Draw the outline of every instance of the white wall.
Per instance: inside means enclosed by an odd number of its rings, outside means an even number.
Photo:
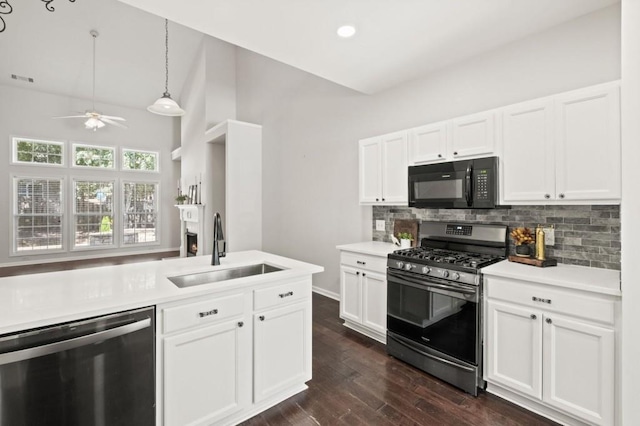
[[[74,115],[91,107],[91,101],[78,99],[8,86],[0,86],[0,137],[1,141],[0,173],[0,205],[3,210],[0,216],[0,231],[4,237],[0,246],[0,264],[39,262],[48,260],[87,257],[176,249],[180,244],[174,224],[178,223],[178,215],[173,208],[178,170],[170,155],[172,149],[177,147],[179,123],[174,119],[154,115],[143,109],[136,109],[114,105],[96,104],[96,109],[106,114],[125,117],[128,130],[108,126],[94,132],[86,130],[81,119],[53,120],[53,116]],[[9,237],[12,224],[12,214],[11,173],[19,170],[23,173],[35,172],[66,176],[81,176],[95,178],[127,178],[133,176],[132,172],[49,168],[30,166],[11,166],[11,136],[58,140],[121,148],[122,147],[160,152],[160,173],[135,173],[136,178],[160,182],[159,223],[157,229],[159,233],[160,245],[114,249],[77,251],[57,254],[39,255],[9,256],[11,248]],[[65,161],[69,165],[71,144],[67,142],[67,155]]]
[[[637,260],[637,242],[640,238],[640,196],[636,182],[640,182],[640,169],[637,164],[640,152],[640,52],[640,0],[622,0],[622,7],[622,196],[623,202],[621,207],[622,233],[622,289],[623,293],[622,306],[623,325],[622,336],[622,413],[623,425],[640,425],[640,406],[637,401],[640,394],[640,365],[637,360],[640,353],[640,340],[638,330],[640,322],[640,287],[638,283],[640,275],[640,264]]]
[[[371,208],[358,206],[357,140],[376,135],[620,78],[620,9],[617,5],[583,17],[432,74],[421,79],[373,96],[366,96],[246,50],[238,49],[237,76],[238,119],[263,125],[263,246],[265,250],[322,265],[327,269],[314,278],[314,285],[336,295],[339,291],[338,254],[335,245],[371,239]]]
[[[236,48],[235,46],[212,37],[205,37],[204,48],[205,46],[206,90],[206,115],[207,129],[228,119],[236,119]]]

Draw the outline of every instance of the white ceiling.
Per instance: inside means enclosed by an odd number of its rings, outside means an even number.
[[[164,17],[170,18],[170,73],[169,90],[173,98],[177,99],[200,44],[202,32],[364,93],[374,93],[425,75],[429,72],[615,3],[620,0],[187,0],[56,0],[51,3],[56,12],[48,12],[42,0],[9,0],[13,8],[13,13],[0,15],[5,20],[6,30],[0,33],[0,83],[87,99],[89,110],[91,97],[92,47],[91,29],[97,29],[96,101],[144,109],[164,92]],[[340,39],[335,34],[337,27],[346,23],[356,25],[358,33],[351,39]],[[34,78],[34,84],[11,80],[11,73]]]
[[[615,3],[620,0],[192,0],[186,1],[164,0],[120,0],[233,44],[272,58],[364,93],[375,93],[422,76],[429,72]],[[355,25],[357,32],[353,38],[347,40],[336,37],[336,28],[347,23]]]

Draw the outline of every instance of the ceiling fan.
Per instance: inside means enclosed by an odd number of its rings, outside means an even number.
[[[119,122],[126,121],[124,118],[115,116],[103,115],[95,110],[95,75],[96,39],[99,34],[94,29],[89,33],[93,38],[93,83],[92,104],[92,108],[90,111],[86,111],[83,115],[52,117],[55,119],[80,118],[87,119],[84,124],[86,129],[95,131],[98,129],[103,127],[107,124],[126,129],[127,127]]]

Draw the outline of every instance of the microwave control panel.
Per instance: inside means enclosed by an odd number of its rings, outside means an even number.
[[[475,198],[478,200],[489,200],[490,197],[489,192],[489,171],[486,169],[481,169],[476,171],[475,176],[476,180],[475,185]]]

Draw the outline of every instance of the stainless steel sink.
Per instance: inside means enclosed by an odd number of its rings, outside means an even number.
[[[182,288],[217,282],[230,280],[245,277],[264,274],[283,270],[283,268],[276,267],[265,263],[258,264],[226,269],[218,270],[168,277],[168,279],[178,287]]]

